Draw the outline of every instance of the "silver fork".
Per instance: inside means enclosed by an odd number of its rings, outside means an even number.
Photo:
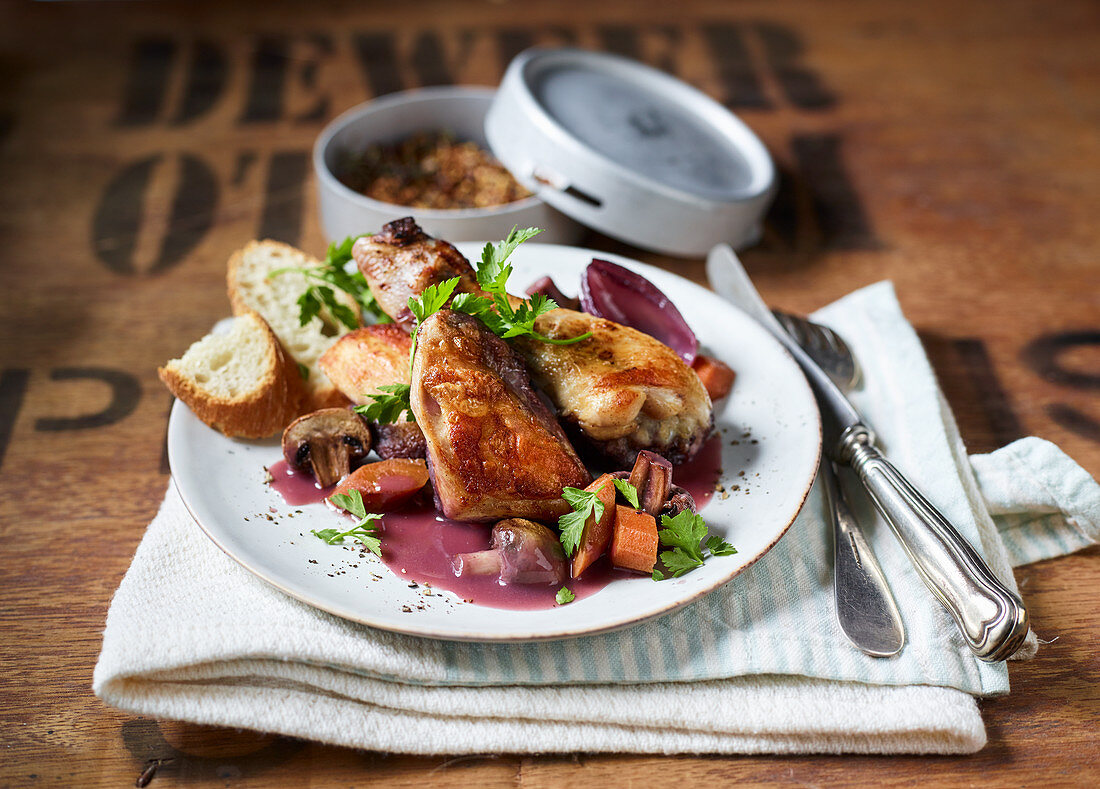
[[[844,340],[832,328],[812,322],[808,319],[778,310],[771,310],[773,314],[782,326],[842,390],[849,391],[859,385],[861,373],[858,361]]]
[[[848,639],[860,650],[873,657],[891,657],[901,651],[905,641],[904,626],[890,588],[867,539],[852,513],[837,479],[835,467],[823,454],[820,473],[832,528],[834,545],[834,590],[837,621]],[[842,338],[829,328],[800,317],[776,310],[771,311],[780,324],[842,390],[849,391],[857,385],[861,375],[858,361]]]

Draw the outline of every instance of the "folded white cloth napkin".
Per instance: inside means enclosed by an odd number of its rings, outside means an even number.
[[[960,753],[981,749],[986,737],[974,697],[1008,692],[1006,667],[978,662],[862,496],[854,500],[902,611],[910,641],[896,659],[872,660],[848,645],[833,618],[829,536],[816,490],[780,545],[726,587],[675,613],[618,633],[547,643],[512,645],[441,642],[373,630],[313,609],[273,589],[228,559],[201,533],[171,486],[160,512],[151,523],[109,611],[93,689],[108,704],[146,715],[264,730],[349,746],[410,753],[561,752],[737,753],[770,752]],[[1026,438],[992,454],[968,459],[929,365],[887,282],[853,293],[815,316],[844,335],[860,360],[866,383],[853,397],[897,465],[923,489],[1014,589],[1010,566],[1094,545],[1100,537],[1100,485],[1047,441]]]

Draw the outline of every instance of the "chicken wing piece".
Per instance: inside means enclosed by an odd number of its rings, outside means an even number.
[[[360,328],[343,336],[320,357],[319,365],[336,387],[352,402],[361,405],[373,402],[368,395],[380,393],[379,386],[410,383],[410,368],[411,338],[404,330],[393,324],[378,324]],[[416,423],[399,416],[394,424],[369,423],[374,451],[383,459],[398,458],[425,458],[426,450],[423,434]]]
[[[468,260],[450,243],[427,236],[410,216],[384,225],[380,233],[362,237],[354,244],[352,254],[382,310],[408,333],[413,328],[414,318],[408,307],[408,298],[419,296],[426,287],[456,276],[461,279],[456,292],[480,292],[475,273]]]
[[[428,460],[438,507],[449,519],[487,521],[508,517],[553,520],[571,509],[561,496],[563,486],[585,487],[591,478],[552,414],[531,388],[528,373],[519,355],[473,316],[443,309],[427,319],[419,329],[412,375],[411,406],[426,439]]]
[[[697,375],[672,349],[641,331],[587,314],[559,308],[537,319],[535,329],[550,338],[569,338],[591,331],[591,338],[569,345],[550,344],[528,337],[516,338],[515,345],[527,362],[535,382],[558,408],[560,420],[580,433],[598,451],[624,467],[630,466],[641,449],[656,452],[675,464],[691,458],[709,434],[713,424],[713,404]]]

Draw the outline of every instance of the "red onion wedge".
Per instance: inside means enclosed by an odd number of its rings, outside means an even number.
[[[673,349],[689,365],[693,362],[698,348],[697,338],[672,301],[647,279],[623,267],[605,260],[593,259],[581,277],[581,305],[583,310],[593,315],[626,325],[648,334]]]

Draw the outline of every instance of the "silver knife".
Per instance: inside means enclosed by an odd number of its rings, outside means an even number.
[[[853,516],[839,487],[837,475],[830,459],[823,457],[820,476],[834,541],[834,595],[837,621],[847,638],[860,650],[873,657],[892,657],[900,652],[905,642],[904,626],[886,579],[864,534]]]
[[[760,297],[730,246],[721,243],[708,254],[707,275],[714,290],[741,308],[771,332],[795,358],[815,392],[821,410],[825,453],[838,464],[852,467],[929,589],[950,613],[975,656],[989,663],[1005,660],[1018,650],[1028,633],[1028,614],[1021,600],[998,580],[974,549],[947,520],[876,448],[873,433],[850,402],[806,352],[785,332]]]

